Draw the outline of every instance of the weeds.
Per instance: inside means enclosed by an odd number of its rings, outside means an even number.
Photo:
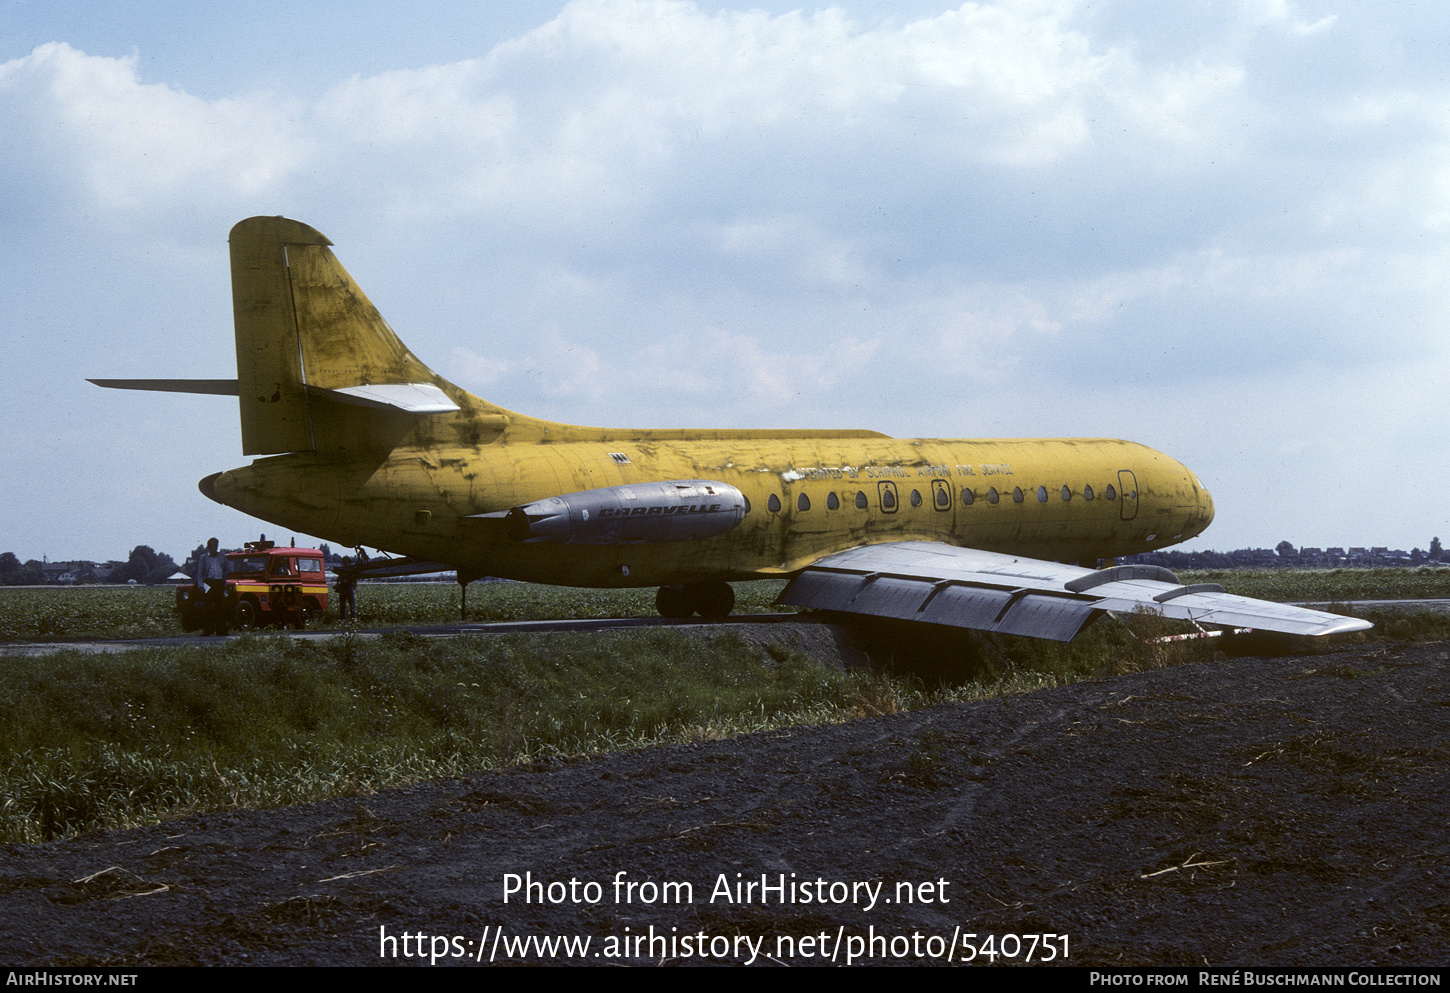
[[[202,809],[271,806],[341,795],[361,795],[404,783],[555,756],[592,754],[662,742],[707,740],[778,727],[849,719],[854,699],[882,699],[883,689],[869,674],[835,671],[789,649],[777,649],[771,666],[739,638],[701,639],[663,629],[598,636],[575,636],[426,639],[404,633],[383,638],[298,642],[284,636],[242,638],[225,648],[139,649],[118,657],[62,652],[40,658],[4,657],[0,719],[8,731],[0,750],[0,841],[36,842],[101,828],[124,828]]]

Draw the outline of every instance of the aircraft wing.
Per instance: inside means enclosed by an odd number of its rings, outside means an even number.
[[[1140,608],[1201,624],[1257,629],[1297,635],[1323,635],[1369,629],[1370,622],[1293,606],[1228,594],[1215,584],[1183,585],[1172,572],[1159,566],[1125,565],[1099,570],[931,542],[902,542],[858,547],[822,558],[794,578],[782,593],[779,602],[797,606],[874,615],[1069,642],[1086,623],[1104,611],[1130,613]]]

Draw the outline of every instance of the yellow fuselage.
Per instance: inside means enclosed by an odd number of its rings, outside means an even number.
[[[923,540],[1058,561],[1089,561],[1167,547],[1201,533],[1213,519],[1212,498],[1185,466],[1158,451],[1134,443],[1110,439],[898,440],[862,432],[754,432],[691,439],[690,432],[612,432],[599,441],[541,440],[438,446],[435,438],[368,457],[342,452],[305,452],[264,459],[208,479],[212,497],[254,516],[347,546],[363,545],[455,566],[463,573],[576,586],[651,586],[711,579],[747,580],[789,575],[832,553],[865,544]],[[750,510],[738,526],[718,537],[694,541],[605,545],[513,541],[495,519],[477,517],[558,495],[612,486],[676,479],[709,479],[731,484],[746,496]]]

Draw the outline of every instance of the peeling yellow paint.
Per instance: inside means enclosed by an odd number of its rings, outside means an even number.
[[[207,480],[213,498],[254,516],[343,545],[363,545],[454,565],[463,573],[581,586],[650,586],[710,579],[753,579],[790,574],[828,554],[864,544],[923,539],[1064,562],[1105,558],[1162,547],[1200,533],[1213,518],[1212,500],[1183,465],[1158,451],[1113,439],[896,440],[872,431],[770,430],[624,430],[574,426],[526,417],[480,399],[435,374],[407,350],[312,228],[281,218],[252,218],[232,230],[240,395],[246,453],[270,456]],[[498,518],[478,518],[550,497],[599,488],[677,479],[712,479],[739,488],[751,506],[742,523],[724,535],[699,541],[628,545],[520,543],[509,537]],[[439,388],[459,410],[425,415],[350,405],[306,388],[419,382]],[[886,483],[894,487],[894,506],[883,505]],[[258,400],[273,383],[279,401]],[[996,505],[986,499],[992,486],[1003,494]],[[1133,479],[1133,490],[1119,493],[1120,479]],[[829,493],[836,493],[839,509],[826,508]],[[857,508],[857,494],[866,493],[867,510]]]

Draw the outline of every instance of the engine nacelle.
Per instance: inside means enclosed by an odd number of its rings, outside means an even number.
[[[511,509],[506,516],[511,535],[518,541],[605,544],[672,542],[704,539],[724,534],[742,522],[746,511],[745,497],[735,486],[711,480],[673,480],[594,489],[553,497]]]

